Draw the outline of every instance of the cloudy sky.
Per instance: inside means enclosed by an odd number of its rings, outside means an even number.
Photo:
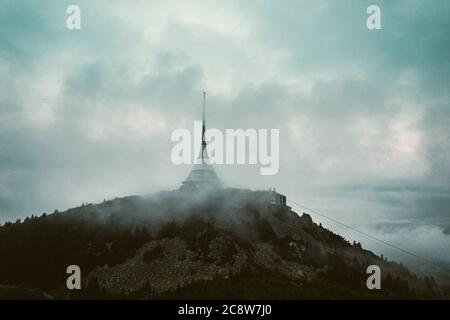
[[[450,34],[450,1],[381,0],[305,1],[35,1],[2,0],[0,4],[0,222],[115,197],[177,188],[189,172],[190,166],[171,164],[171,132],[178,128],[193,129],[193,121],[200,118],[201,94],[205,88],[208,93],[208,125],[217,128],[276,128],[280,130],[280,170],[276,176],[259,176],[259,166],[225,165],[215,168],[226,185],[262,189],[275,187],[289,198],[428,258],[450,261]],[[374,3],[381,7],[382,30],[369,31],[366,27],[367,7]],[[72,3],[81,7],[81,30],[68,30],[66,9]],[[379,252],[384,249],[318,217],[312,217],[330,228]]]

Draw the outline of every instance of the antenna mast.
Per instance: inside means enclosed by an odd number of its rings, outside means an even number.
[[[204,90],[203,95],[203,113],[202,130],[202,153],[201,157],[202,159],[202,163],[204,163],[204,153],[206,149],[206,144],[207,146],[205,139],[205,132],[206,128],[205,121],[205,100],[206,93]]]

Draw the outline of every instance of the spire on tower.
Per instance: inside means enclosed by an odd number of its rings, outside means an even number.
[[[204,90],[203,95],[203,108],[202,133],[202,144],[201,155],[202,163],[204,163],[204,152],[205,154],[207,144],[205,138],[206,125],[205,122],[205,112],[206,114],[205,108],[206,110],[205,101],[206,97],[206,93]]]
[[[207,92],[203,91],[203,124],[205,124],[205,107],[206,93]]]

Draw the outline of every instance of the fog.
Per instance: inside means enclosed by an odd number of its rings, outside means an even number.
[[[430,259],[449,261],[449,234],[442,231],[450,225],[450,132],[448,35],[450,2],[434,1],[432,5],[419,1],[378,1],[382,15],[382,31],[368,31],[365,26],[366,8],[372,2],[355,0],[346,2],[310,1],[245,1],[136,1],[131,5],[125,1],[77,1],[82,13],[82,29],[73,31],[66,30],[66,5],[58,1],[3,1],[0,5],[0,222],[77,206],[84,202],[96,203],[116,197],[177,189],[192,167],[188,165],[175,165],[170,161],[172,131],[181,128],[192,128],[194,121],[201,119],[201,94],[206,89],[208,110],[207,125],[219,129],[280,129],[280,161],[278,174],[271,176],[260,176],[258,165],[216,165],[216,169],[225,186],[264,189],[275,187],[289,198]],[[351,239],[358,237],[324,221],[332,229]],[[363,245],[382,251],[366,240],[362,239]]]

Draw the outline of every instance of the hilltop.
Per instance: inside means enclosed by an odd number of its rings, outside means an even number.
[[[189,298],[261,298],[265,299],[334,298],[441,298],[441,293],[431,277],[418,277],[401,264],[386,260],[365,249],[358,243],[350,243],[340,236],[315,223],[308,214],[299,215],[288,207],[272,204],[265,199],[260,192],[240,189],[221,189],[207,194],[173,191],[162,192],[147,196],[133,196],[105,201],[99,204],[86,204],[76,208],[6,224],[0,228],[0,295],[8,297],[19,296],[25,292],[41,298],[141,298],[156,299]],[[66,289],[66,267],[72,264],[80,265],[83,278],[83,290],[74,292]],[[369,291],[366,287],[366,267],[372,264],[380,266],[382,273],[382,289]]]

